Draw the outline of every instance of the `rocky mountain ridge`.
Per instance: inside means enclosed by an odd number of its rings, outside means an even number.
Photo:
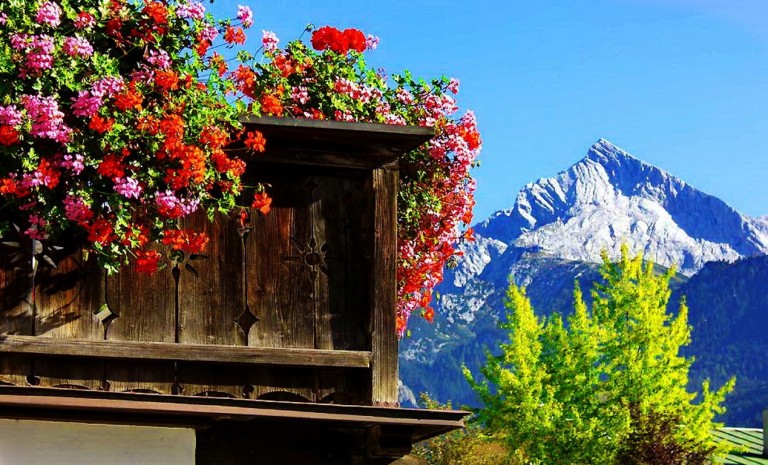
[[[446,270],[445,279],[438,287],[437,318],[434,324],[415,322],[410,337],[401,342],[401,371],[403,402],[413,401],[415,393],[428,391],[441,401],[452,400],[455,404],[472,403],[473,397],[460,372],[461,365],[465,364],[475,371],[484,358],[485,347],[497,347],[504,335],[496,326],[503,315],[503,299],[510,277],[519,285],[526,286],[535,308],[543,313],[570,311],[574,280],[587,289],[598,277],[596,270],[603,250],[616,257],[623,242],[634,252],[643,252],[646,258],[665,267],[676,265],[681,276],[675,284],[680,287],[708,263],[721,262],[726,266],[738,260],[768,254],[768,217],[752,218],[740,213],[718,198],[700,191],[676,177],[636,158],[602,138],[591,147],[585,157],[558,175],[528,184],[520,191],[512,208],[498,212],[475,226],[477,241],[460,245],[464,254],[455,268]],[[692,308],[691,319],[708,317],[694,314]],[[717,313],[728,309],[710,309]]]

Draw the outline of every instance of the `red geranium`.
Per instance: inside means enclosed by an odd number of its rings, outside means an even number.
[[[261,132],[257,131],[251,131],[247,133],[247,136],[244,143],[249,149],[255,152],[263,152],[265,149],[266,140]]]
[[[271,208],[272,198],[270,198],[266,192],[262,192],[254,194],[254,200],[252,204],[252,208],[257,209],[263,214],[265,215],[269,212]]]
[[[6,146],[10,146],[16,144],[20,141],[19,136],[19,132],[11,126],[2,125],[4,126],[0,126],[0,144]]]
[[[93,115],[90,122],[88,127],[93,130],[101,134],[102,134],[111,130],[114,124],[115,120],[112,118],[105,118],[98,115]]]
[[[366,48],[366,39],[364,34],[360,30],[350,28],[343,31],[343,35],[346,45],[349,49],[354,50],[360,53],[364,52]]]
[[[162,256],[158,251],[138,251],[136,254],[136,271],[141,273],[152,274],[158,270],[160,260]]]
[[[158,25],[163,25],[167,23],[168,9],[160,2],[155,1],[149,3],[144,7],[143,12],[152,18],[154,22]]]
[[[328,49],[345,56],[349,50],[354,50],[358,52],[363,52],[366,48],[366,39],[363,33],[356,29],[347,29],[343,32],[331,26],[324,26],[314,32],[311,39],[312,46],[317,50],[322,51]]]
[[[241,45],[245,43],[246,36],[242,28],[229,26],[224,35],[224,39],[227,43],[232,44],[236,44]]]
[[[163,234],[162,243],[174,250],[178,250],[192,254],[198,254],[202,252],[209,241],[209,238],[205,232],[197,233],[180,230],[166,230]]]
[[[155,83],[160,87],[166,90],[177,90],[178,86],[179,78],[176,72],[172,70],[161,70],[156,72],[155,79]]]
[[[337,46],[343,42],[343,33],[336,28],[329,26],[324,26],[313,32],[311,39],[312,46],[317,50],[322,51],[329,48],[334,49],[334,46]]]

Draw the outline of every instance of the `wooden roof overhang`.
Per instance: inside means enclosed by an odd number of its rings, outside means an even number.
[[[235,142],[228,149],[247,159],[251,158],[266,162],[272,161],[281,163],[330,166],[352,168],[371,169],[395,162],[404,153],[421,145],[434,136],[434,129],[426,127],[300,119],[268,117],[242,119],[246,131],[258,130],[262,132],[267,140],[267,153],[252,155],[246,151],[242,142]]]
[[[287,430],[292,432],[291,437],[302,431],[315,438],[320,431],[328,444],[338,448],[338,440],[334,435],[359,438],[350,442],[366,444],[365,454],[370,458],[396,458],[408,453],[412,444],[463,427],[468,412],[452,410],[434,410],[276,401],[183,396],[152,394],[107,392],[53,388],[0,386],[0,417],[5,418],[106,424],[193,428],[206,437],[226,437],[240,445],[245,436],[270,446],[285,439]],[[224,447],[233,447],[231,442]]]

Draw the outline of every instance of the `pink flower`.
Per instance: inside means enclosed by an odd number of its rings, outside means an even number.
[[[125,86],[122,78],[120,77],[107,76],[93,83],[91,93],[95,96],[110,97],[118,93],[122,92]]]
[[[352,122],[356,121],[354,115],[349,111],[345,111],[343,112],[339,110],[335,110],[334,116],[335,120],[339,121]]]
[[[205,40],[207,40],[213,42],[218,35],[218,33],[219,33],[217,28],[209,25],[209,26],[205,27],[200,33],[200,39]]]
[[[275,33],[270,31],[262,30],[262,43],[265,51],[270,52],[277,50],[278,46],[279,40]]]
[[[10,38],[11,46],[14,50],[26,52],[24,55],[24,63],[21,67],[19,75],[22,79],[30,75],[37,76],[41,74],[43,70],[52,69],[53,62],[54,38],[50,36],[46,35],[11,34]]]
[[[205,12],[205,8],[202,3],[198,2],[189,2],[191,3],[179,5],[177,9],[177,15],[182,18],[189,19],[198,20],[202,20],[204,16]]]
[[[56,100],[52,97],[47,97],[24,95],[21,99],[24,106],[32,122],[30,133],[33,137],[49,138],[58,142],[63,143],[68,142],[71,129],[63,123],[64,113],[60,111]]]
[[[168,190],[164,192],[157,192],[155,195],[155,202],[158,206],[160,212],[168,217],[181,217],[186,216],[196,211],[199,205],[199,200],[195,199],[179,199],[172,191]]]
[[[455,78],[451,78],[449,83],[447,87],[448,90],[454,94],[458,94],[460,81],[459,80]]]
[[[36,20],[39,24],[46,24],[52,27],[58,27],[60,23],[60,18],[62,11],[60,7],[52,1],[48,1],[41,4],[37,11]]]
[[[22,120],[22,115],[21,111],[17,110],[16,105],[11,105],[7,106],[0,106],[0,125],[15,126],[20,124]]]
[[[83,155],[79,154],[65,154],[60,164],[62,168],[69,170],[75,175],[79,175],[85,167],[84,164],[84,159]]]
[[[47,223],[43,218],[35,213],[30,215],[28,219],[30,227],[23,233],[32,239],[43,240],[47,238],[47,234],[45,231],[45,227]]]
[[[299,86],[300,87],[293,87],[291,96],[294,103],[298,103],[305,104],[309,101],[309,96],[307,88]]]
[[[75,57],[79,56],[85,58],[90,57],[93,53],[93,48],[87,39],[75,37],[68,37],[64,39],[63,49],[64,53],[70,56]]]
[[[238,10],[237,17],[241,20],[242,24],[245,28],[250,28],[253,24],[253,15],[252,11],[248,6],[238,5]]]
[[[398,125],[406,125],[407,123],[404,117],[394,114],[387,114],[385,117],[385,124]]]
[[[96,114],[102,105],[102,97],[92,94],[88,91],[79,91],[78,95],[79,96],[73,99],[74,103],[72,106],[72,111],[75,116],[87,117],[89,118]]]
[[[142,191],[142,188],[138,181],[130,177],[123,178],[119,177],[114,179],[115,184],[113,189],[120,194],[127,198],[134,198],[138,199]]]
[[[82,225],[90,221],[93,216],[93,213],[88,205],[81,197],[77,197],[69,195],[63,200],[65,217],[71,221]]]
[[[150,50],[147,60],[149,63],[161,69],[168,69],[171,65],[171,61],[168,53],[163,50]]]
[[[4,12],[0,12],[0,25],[5,25],[7,22],[7,16]]]
[[[398,88],[396,92],[396,97],[399,101],[405,105],[411,105],[414,101],[414,97],[409,91],[402,88]]]
[[[375,50],[378,46],[380,41],[378,37],[370,34],[369,33],[366,39],[366,49],[371,50]]]

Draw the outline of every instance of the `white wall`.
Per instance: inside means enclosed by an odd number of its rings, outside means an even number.
[[[0,419],[0,465],[185,465],[194,465],[195,457],[195,433],[192,429],[133,426],[100,425],[77,423]]]

